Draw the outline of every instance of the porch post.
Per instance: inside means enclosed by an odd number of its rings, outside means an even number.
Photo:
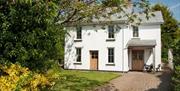
[[[155,47],[153,47],[153,72],[155,72]]]
[[[129,70],[132,70],[132,51],[129,47],[128,59],[129,63],[128,62]]]

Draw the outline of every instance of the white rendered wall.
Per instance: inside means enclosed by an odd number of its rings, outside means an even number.
[[[108,40],[108,34],[107,25],[103,31],[102,26],[95,26],[97,27],[89,26],[83,26],[82,29],[82,41],[80,42],[74,42],[74,39],[76,39],[76,32],[72,30],[74,30],[76,29],[72,27],[67,29],[70,30],[69,33],[72,36],[67,36],[65,40],[66,41],[65,48],[65,68],[70,69],[90,69],[90,55],[89,51],[94,50],[98,50],[98,70],[102,70],[117,71],[122,71],[122,29],[120,30],[119,28],[118,31],[115,27],[116,32],[115,35],[115,41],[106,41],[107,38]],[[114,49],[114,57],[115,55],[114,62],[115,66],[110,65],[106,65],[108,64],[108,47],[113,47]],[[75,50],[76,47],[81,47],[82,49],[82,63],[80,64],[73,64],[76,63]],[[69,50],[71,51],[68,51]]]
[[[161,64],[161,34],[160,25],[147,25],[149,26],[145,25],[144,26],[140,26],[140,32],[139,33],[141,38],[146,40],[151,39],[149,40],[153,39],[151,40],[156,40],[155,53],[155,66],[158,67],[158,64]]]

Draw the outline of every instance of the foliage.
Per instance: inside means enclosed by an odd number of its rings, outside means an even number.
[[[173,59],[174,62],[175,72],[174,72],[172,80],[173,80],[173,85],[174,91],[179,91],[180,89],[180,52],[179,54],[180,50],[180,37],[177,36],[175,41],[174,44],[173,51],[174,61]],[[178,31],[180,31],[179,29]]]
[[[171,13],[167,7],[166,6],[157,4],[153,8],[155,11],[160,10],[162,12],[163,16],[164,22],[161,27],[161,33],[162,37],[161,35],[162,45],[162,57],[163,61],[167,62],[167,56],[168,58],[167,52],[168,54],[168,49],[171,48],[173,49],[173,55],[174,59],[173,59],[175,71],[172,78],[173,84],[172,82],[174,90],[175,91],[179,91],[180,89],[180,52],[179,54],[180,50],[180,36],[179,38],[180,30],[178,28],[178,23],[176,19],[174,18],[173,17]]]
[[[175,67],[175,72],[172,78],[173,82],[173,90],[176,91],[180,91],[180,65],[176,66]]]
[[[79,25],[77,24],[84,22],[92,22],[92,18],[99,19],[100,17],[104,17],[108,19],[109,19],[110,16],[115,13],[122,13],[125,15],[119,14],[117,14],[117,17],[121,18],[124,17],[128,17],[129,21],[129,23],[133,23],[137,17],[135,17],[138,13],[134,13],[133,11],[127,10],[128,9],[132,8],[128,6],[131,6],[137,8],[140,12],[140,13],[144,13],[147,17],[150,17],[149,10],[150,12],[150,2],[149,4],[148,0],[138,0],[137,2],[129,0],[60,0],[59,2],[60,6],[59,10],[60,14],[58,15],[56,19],[61,21],[59,22],[64,25],[65,24],[72,24]]]
[[[0,3],[0,64],[15,63],[17,62],[24,66],[26,66],[31,69],[39,70],[45,70],[48,68],[44,68],[47,63],[47,61],[52,60],[64,59],[63,58],[63,48],[64,36],[64,32],[61,26],[59,25],[55,25],[54,23],[54,19],[57,15],[57,7],[55,3],[56,2],[48,2],[41,0],[37,2],[33,1],[34,2],[28,2],[32,0],[15,0],[16,2],[14,3],[9,1],[9,2],[5,0],[1,0]]]
[[[30,90],[37,91],[46,87],[46,86],[50,86],[51,85],[47,78],[42,74],[32,73],[34,72],[29,71],[29,69],[24,67],[19,66],[21,65],[15,64],[11,64],[10,66],[6,66],[0,65],[1,74],[0,77],[0,90],[3,91],[21,90],[28,91]]]
[[[161,11],[163,16],[164,22],[161,26],[161,33],[162,49],[162,58],[164,62],[167,62],[168,50],[169,49],[173,47],[174,40],[176,35],[176,31],[178,30],[178,23],[176,19],[172,16],[172,14],[168,8],[169,7],[167,7],[163,5],[157,4],[151,8],[155,11]]]

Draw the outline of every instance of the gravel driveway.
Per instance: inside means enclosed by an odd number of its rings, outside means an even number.
[[[153,73],[139,72],[132,72],[124,73],[122,76],[112,80],[111,82],[110,80],[110,83],[95,90],[98,91],[170,91],[171,72],[169,69],[166,69],[162,72],[158,72],[154,74]]]

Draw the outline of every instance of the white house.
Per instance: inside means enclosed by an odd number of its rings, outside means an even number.
[[[132,26],[125,23],[128,20],[124,19],[120,19],[116,18],[111,19],[111,22],[107,24],[103,24],[108,21],[104,20],[104,21],[100,23],[82,24],[78,27],[74,26],[67,27],[68,32],[69,30],[69,35],[66,36],[65,41],[65,47],[64,68],[67,69],[73,69],[92,70],[115,71],[121,71],[125,72],[131,70],[137,70],[141,71],[145,69],[144,65],[148,65],[153,64],[154,68],[158,68],[158,65],[161,64],[161,33],[160,26],[163,22],[163,20],[161,12],[157,11],[158,12],[154,12],[155,17],[152,17],[148,20],[144,18],[146,16],[142,15],[139,16],[143,19],[142,20],[141,25],[137,26]]]

